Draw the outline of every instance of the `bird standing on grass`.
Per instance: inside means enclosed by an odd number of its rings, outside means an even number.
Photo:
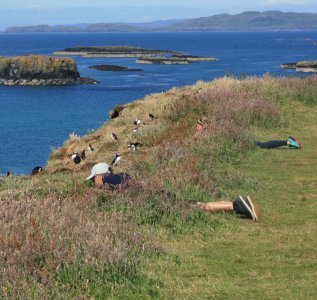
[[[114,140],[118,140],[118,136],[114,133],[111,133],[111,138]]]
[[[92,151],[93,153],[94,149],[90,143],[88,148],[91,153]]]
[[[4,179],[6,177],[12,177],[13,175],[13,173],[9,171],[4,175],[0,175],[0,179]]]
[[[138,142],[132,142],[134,143],[130,143],[128,146],[129,149],[133,151],[136,151],[137,149],[137,147],[142,146],[142,144]]]
[[[79,164],[81,161],[80,155],[77,153],[73,153],[70,157],[73,161],[75,164]]]
[[[40,166],[35,166],[37,167],[33,168],[31,175],[35,175],[43,171],[44,169]]]
[[[118,164],[121,159],[121,155],[117,153],[116,154],[110,165],[114,166]]]
[[[158,118],[153,114],[151,113],[148,114],[149,119],[153,120]]]
[[[141,120],[138,118],[134,120],[133,124],[136,125],[140,125],[141,124]]]
[[[139,129],[137,128],[138,127],[134,128],[132,132],[135,133],[137,133]]]
[[[85,160],[86,158],[86,151],[84,150],[83,149],[80,156],[82,160]]]

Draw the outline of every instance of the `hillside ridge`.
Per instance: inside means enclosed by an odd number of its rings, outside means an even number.
[[[19,26],[9,27],[4,31],[7,33],[30,33],[41,32],[45,33],[54,32],[154,32],[183,31],[270,31],[313,30],[317,30],[317,13],[302,13],[292,12],[270,11],[259,12],[255,11],[247,11],[235,15],[225,14],[220,14],[211,16],[182,20],[160,21],[145,23],[106,23],[88,24],[51,26],[47,25]]]

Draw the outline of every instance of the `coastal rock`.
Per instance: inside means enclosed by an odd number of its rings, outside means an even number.
[[[296,71],[301,72],[317,72],[317,61],[301,61],[296,63]]]
[[[313,73],[317,72],[317,61],[301,61],[299,62],[289,63],[281,64],[280,67],[284,69],[294,69],[298,72],[302,72]]]
[[[14,85],[31,86],[54,85],[61,85],[90,83],[97,83],[97,81],[87,78],[81,78],[78,71],[77,66],[74,60],[69,58],[58,58],[46,56],[18,56],[16,57],[0,57],[0,84],[9,86]]]
[[[184,58],[168,57],[142,57],[138,59],[137,58],[136,63],[143,64],[184,64],[194,63],[194,61],[191,61]]]
[[[171,56],[153,56],[155,57],[150,56],[146,56],[139,58],[138,58],[136,62],[140,64],[186,64],[195,63],[201,61],[208,61],[217,60],[216,58],[204,57],[190,55],[184,54],[174,54]]]
[[[167,50],[147,49],[142,48],[138,47],[124,46],[78,46],[79,47],[68,48],[58,51],[54,52],[54,54],[61,55],[79,55],[85,57],[114,57],[119,58],[130,57],[134,57],[138,58],[136,62],[140,64],[187,64],[195,62],[217,60],[216,58],[196,56],[186,54],[174,51]],[[137,69],[127,69],[123,67],[118,66],[104,65],[96,66],[89,67],[96,69],[104,71],[142,71]]]
[[[138,59],[137,59],[136,63],[141,64],[150,64],[169,65],[186,65],[193,62],[186,59],[178,58],[171,58],[158,56],[156,57],[142,57]]]
[[[178,54],[177,52],[173,51],[166,50],[146,49],[138,47],[124,46],[78,46],[71,48],[66,48],[63,50],[55,51],[54,54],[59,55],[77,55],[85,57],[135,57],[150,56],[154,56],[158,54]]]
[[[217,60],[216,58],[212,57],[207,57],[197,56],[182,54],[176,54],[172,55],[172,58],[186,59],[186,60],[195,62],[196,61],[212,61]]]
[[[296,62],[293,62],[289,63],[285,63],[280,65],[280,68],[285,69],[295,69],[296,67]]]
[[[93,65],[95,66],[91,66],[88,68],[95,69],[101,71],[144,71],[141,69],[128,69],[130,68],[114,65]]]

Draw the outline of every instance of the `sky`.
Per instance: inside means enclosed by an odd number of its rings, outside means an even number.
[[[140,0],[51,0],[0,0],[0,30],[13,26],[35,25],[42,24],[54,25],[61,24],[96,23],[121,22],[147,22],[161,20],[192,18],[207,16],[223,13],[236,14],[245,11],[261,11],[276,10],[298,12],[306,12],[317,13],[317,0],[215,0]]]

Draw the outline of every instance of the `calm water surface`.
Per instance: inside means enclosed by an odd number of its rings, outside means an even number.
[[[311,43],[317,41],[317,32],[229,33],[212,33],[151,33],[45,34],[0,34],[0,56],[39,54],[52,55],[53,51],[80,45],[129,45],[147,48],[164,49],[186,52],[193,55],[201,55],[215,57],[220,60],[187,65],[137,65],[134,58],[87,58],[75,57],[81,76],[86,76],[99,80],[100,84],[62,87],[12,87],[0,86],[0,138],[1,142],[0,153],[0,174],[10,170],[16,174],[28,174],[37,165],[45,166],[52,147],[58,147],[74,132],[79,135],[84,135],[89,131],[97,128],[108,119],[108,113],[115,104],[123,104],[142,97],[147,94],[164,91],[173,87],[192,84],[199,80],[207,81],[229,74],[240,76],[245,74],[259,76],[268,72],[277,76],[295,75],[294,70],[281,70],[278,66],[282,63],[303,60],[317,60],[317,46]],[[96,64],[115,64],[132,68],[142,68],[144,72],[103,72],[87,68]]]

